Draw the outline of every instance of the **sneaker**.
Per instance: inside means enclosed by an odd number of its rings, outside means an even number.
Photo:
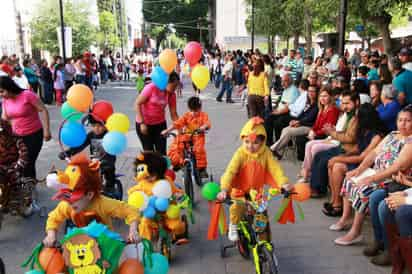
[[[238,230],[238,226],[235,224],[229,224],[229,226],[228,237],[230,241],[235,242],[239,240]]]
[[[226,103],[231,104],[235,103],[232,99],[228,99],[227,98]]]
[[[217,102],[222,102],[222,99],[218,97],[216,99]]]
[[[206,170],[207,169],[199,169],[199,174],[200,178],[208,178],[209,176]]]

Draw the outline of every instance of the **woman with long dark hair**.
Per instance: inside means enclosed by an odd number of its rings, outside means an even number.
[[[2,76],[0,79],[0,96],[2,99],[2,119],[10,121],[12,125],[13,133],[22,138],[28,149],[29,157],[29,161],[23,175],[36,179],[36,171],[35,164],[41,149],[43,142],[43,140],[48,141],[51,139],[49,115],[48,111],[37,95],[31,91],[20,89],[10,77]],[[40,119],[39,113],[42,113],[42,119]]]
[[[259,116],[263,118],[265,104],[268,104],[269,100],[269,84],[268,79],[264,70],[264,64],[262,59],[256,59],[253,65],[253,71],[249,74],[248,79],[248,108],[249,112],[248,114],[249,118],[256,116]]]

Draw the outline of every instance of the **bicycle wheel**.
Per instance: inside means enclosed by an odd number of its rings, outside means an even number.
[[[256,273],[258,274],[277,274],[279,273],[278,268],[278,262],[276,257],[273,252],[269,250],[267,246],[264,244],[257,248],[258,249],[259,265],[255,267],[261,271]]]
[[[192,172],[190,167],[188,166],[190,165],[186,165],[184,169],[184,177],[185,193],[188,195],[192,202],[193,205],[194,203],[194,198],[195,200],[194,194],[192,178]]]
[[[237,242],[237,247],[239,252],[243,258],[248,259],[250,258],[250,253],[249,244],[247,239],[243,233],[239,229],[239,239]]]
[[[202,185],[202,179],[200,177],[197,167],[196,159],[193,159],[193,165],[192,163],[193,169],[193,174],[192,172],[193,177],[192,182],[193,180],[195,184],[196,183],[197,186],[201,187]]]

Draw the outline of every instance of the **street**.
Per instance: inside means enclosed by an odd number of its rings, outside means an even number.
[[[276,254],[279,260],[281,274],[293,273],[340,274],[390,273],[390,268],[379,268],[372,265],[362,254],[363,246],[345,247],[336,247],[332,241],[340,234],[328,230],[328,226],[337,220],[324,216],[320,211],[323,200],[310,200],[302,205],[306,217],[303,221],[298,218],[296,224],[280,225],[271,220],[272,236]],[[207,229],[210,216],[206,201],[200,199],[200,193],[196,192],[199,202],[194,212],[195,224],[190,227],[190,244],[172,249],[173,257],[169,274],[223,274],[255,273],[252,261],[243,259],[235,249],[230,250],[227,258],[220,258],[219,241],[207,241]],[[246,120],[246,111],[238,101],[234,104],[219,103],[215,101],[216,89],[210,85],[201,95],[204,110],[208,113],[212,123],[212,128],[206,137],[209,167],[208,172],[214,175],[215,181],[219,178],[236,149],[240,145],[239,136],[240,130]],[[8,274],[16,274],[25,272],[19,266],[30,254],[35,245],[41,241],[44,236],[44,224],[47,219],[36,214],[26,220],[19,217],[6,216],[0,234],[0,256],[5,262]],[[117,161],[117,172],[126,175],[122,180],[125,190],[135,183],[132,179],[133,171],[131,167],[140,145],[135,133],[133,104],[136,94],[134,84],[112,83],[98,89],[96,98],[112,101],[115,111],[127,114],[132,124],[128,134],[128,150]],[[58,126],[62,119],[57,106],[50,106],[53,140],[44,144],[37,166],[38,178],[44,178],[53,165],[62,169],[65,163],[57,158],[59,147],[57,139]],[[50,200],[52,192],[43,185],[39,185],[39,203],[50,211],[56,204]],[[182,98],[178,98],[178,113],[181,114],[187,110],[186,103],[188,97],[194,94],[190,83],[186,83]],[[284,160],[281,163],[292,183],[295,179],[300,163]],[[370,240],[371,228],[369,220],[365,224],[366,240]],[[274,202],[271,207],[270,216],[274,215],[280,202]],[[177,182],[182,183],[181,176],[179,172]],[[123,224],[120,231],[127,232],[126,228]]]

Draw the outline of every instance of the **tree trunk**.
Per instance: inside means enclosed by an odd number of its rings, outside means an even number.
[[[383,12],[381,16],[375,16],[370,18],[370,21],[376,25],[379,30],[381,36],[383,40],[384,52],[389,55],[390,55],[391,57],[394,52],[393,46],[393,42],[390,36],[389,24],[390,24],[392,17],[391,15],[385,12]]]
[[[289,52],[289,41],[290,37],[288,35],[286,38],[286,47]]]
[[[312,45],[312,17],[311,10],[309,5],[305,5],[304,15],[305,29],[305,39],[306,41],[305,56],[311,55]]]
[[[293,45],[295,50],[297,50],[299,47],[299,33],[294,33],[294,40]]]
[[[267,38],[267,41],[268,53],[271,53],[272,51],[271,38],[270,34]]]

